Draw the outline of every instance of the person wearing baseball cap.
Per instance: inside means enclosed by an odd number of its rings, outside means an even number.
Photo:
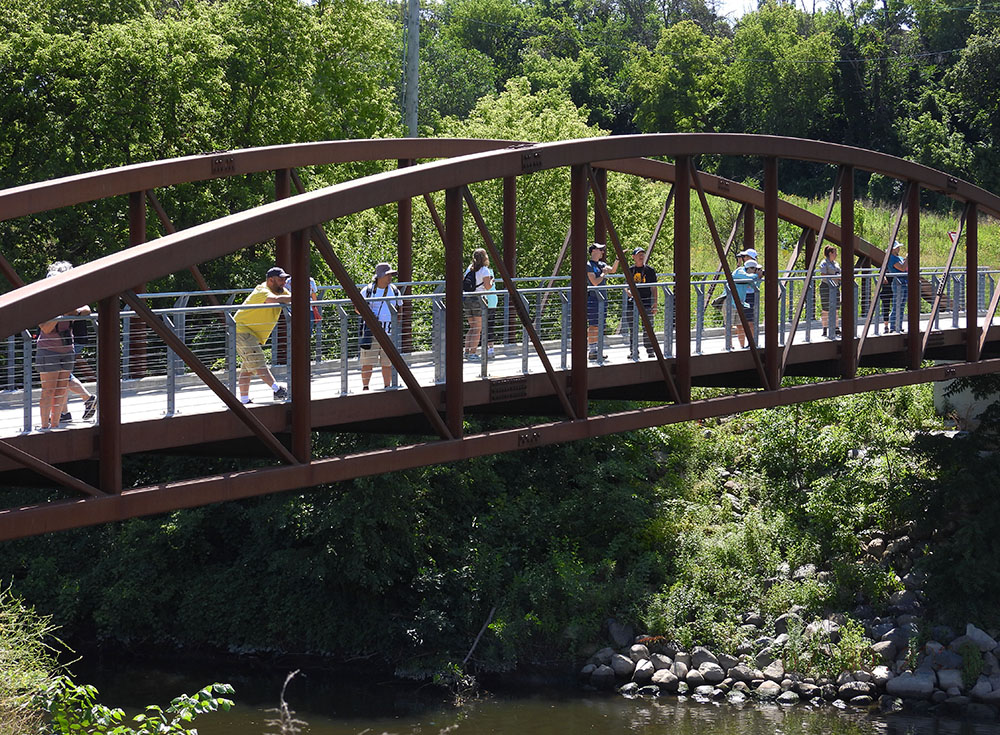
[[[658,279],[655,271],[646,264],[647,259],[646,250],[641,247],[635,247],[632,252],[634,265],[629,268],[636,286],[642,304],[648,314],[652,317],[657,311],[658,299],[657,288],[642,284],[656,283]],[[627,332],[630,336],[633,328],[642,331],[642,326],[632,300],[631,291],[626,291],[629,300],[627,305],[624,319]],[[648,357],[655,357],[655,353],[647,335],[643,334],[643,343]],[[638,355],[633,352],[632,359],[638,359]]]
[[[361,289],[361,294],[366,300],[384,332],[388,335],[392,335],[393,315],[403,307],[399,289],[392,282],[392,278],[397,272],[388,262],[376,264],[373,281]],[[389,355],[383,349],[365,323],[361,322],[359,340],[361,367],[362,390],[368,391],[373,369],[376,364],[380,366],[384,387],[390,387],[392,379],[392,365]]]
[[[589,248],[590,257],[587,268],[587,273],[590,287],[601,287],[605,282],[606,276],[617,272],[619,265],[618,259],[609,267],[604,260],[606,245],[601,243],[593,243]],[[606,298],[604,294],[591,289],[588,293],[587,305],[588,325],[588,360],[593,361],[598,361],[598,329],[600,318],[600,312],[599,303],[602,298]],[[607,359],[607,355],[602,355],[600,359]]]
[[[242,363],[238,380],[241,403],[247,404],[252,402],[249,396],[249,389],[254,373],[272,389],[274,401],[283,401],[287,399],[287,388],[274,380],[261,346],[270,336],[280,315],[282,304],[291,304],[291,295],[284,285],[290,276],[281,267],[275,266],[266,271],[266,280],[257,286],[244,302],[243,307],[235,314],[236,330],[236,349]],[[274,306],[269,308],[263,307],[266,303]]]
[[[741,348],[745,347],[747,337],[753,339],[756,310],[755,297],[752,301],[751,296],[756,297],[756,288],[762,273],[756,260],[751,258],[746,258],[741,266],[733,271],[732,276],[737,290],[736,307],[743,310],[750,333],[746,334],[741,320],[736,316],[735,324],[737,337]]]

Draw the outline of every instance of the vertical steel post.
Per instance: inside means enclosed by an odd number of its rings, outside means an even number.
[[[413,234],[412,215],[412,199],[408,198],[397,202],[397,261],[398,281],[408,283],[413,282],[412,247]],[[412,303],[406,299],[403,303],[400,315],[400,324],[401,352],[408,353],[412,351]],[[397,167],[401,169],[412,165],[413,161],[408,159],[399,159]],[[403,294],[411,293],[411,287],[407,287]]]
[[[517,264],[516,242],[517,232],[517,178],[512,176],[503,178],[503,189],[502,244],[504,263],[511,278],[515,278],[517,274],[516,268]],[[509,319],[509,311],[511,307],[509,299],[505,301],[505,318],[504,343],[511,343],[516,341],[517,325]]]
[[[310,316],[311,308],[309,282],[309,233],[304,229],[291,234],[291,265],[295,286],[292,291],[290,342],[291,368],[290,384],[292,401],[291,414],[291,452],[300,462],[307,463],[311,460],[311,371],[310,348]]]
[[[288,364],[288,328],[284,319],[279,319],[273,333],[275,352],[271,359],[273,364]],[[291,233],[275,236],[275,263],[288,271],[292,262],[291,245]],[[278,201],[291,196],[291,171],[287,169],[276,169],[275,174],[275,200]],[[292,271],[293,283],[304,283],[308,292],[308,281],[294,281],[296,274]]]
[[[569,243],[571,270],[571,388],[573,407],[578,418],[586,418],[588,414],[588,353],[587,298],[588,292],[587,261],[589,257],[587,251],[588,199],[588,173],[586,165],[576,165],[571,168],[571,221]]]
[[[117,494],[122,491],[121,444],[121,411],[120,330],[119,299],[115,296],[100,300],[98,306],[98,368],[97,393],[100,399],[98,436],[99,446],[99,467],[100,487],[104,492]]]
[[[979,348],[978,311],[979,296],[978,291],[979,282],[978,277],[978,210],[976,205],[972,204],[969,208],[966,220],[966,274],[965,278],[966,314],[966,359],[970,362],[975,362],[979,360]]]
[[[922,352],[923,348],[920,327],[921,284],[919,271],[920,267],[920,188],[917,182],[911,182],[906,212],[907,220],[907,241],[908,327],[907,342],[909,349],[909,365],[911,369],[919,369],[923,356]],[[928,330],[932,329],[932,325],[928,324]],[[901,303],[898,308],[903,308]]]
[[[755,249],[755,229],[756,211],[753,207],[748,205],[746,213],[743,222],[743,249]]]
[[[140,319],[134,326],[129,336],[129,355],[127,375],[132,378],[140,378],[145,376],[147,372],[147,340],[148,328]],[[144,191],[129,193],[129,229],[130,247],[146,242],[146,200]],[[146,283],[133,285],[133,290],[137,293],[144,293],[146,289]]]
[[[594,242],[603,243],[607,243],[607,229],[604,220],[595,206],[594,215],[594,223],[593,227],[594,235]],[[595,178],[603,201],[607,202],[607,173],[606,169],[594,169]]]
[[[464,395],[463,287],[463,198],[461,188],[447,189],[445,196],[445,352],[446,381],[445,394],[447,427],[455,439],[463,437]]]
[[[776,157],[767,157],[764,162],[764,285],[765,373],[769,389],[775,390],[780,387],[781,354],[778,337],[779,266],[778,261],[778,163]],[[747,335],[748,339],[752,339],[751,335]]]
[[[686,403],[691,401],[691,333],[690,208],[691,160],[689,156],[678,156],[676,160],[676,181],[674,191],[674,260],[675,286],[674,313],[676,336],[676,350],[675,377],[677,388],[681,401]]]
[[[855,203],[854,180],[854,168],[845,165],[841,183],[841,263],[841,284],[840,293],[842,332],[841,359],[842,368],[841,373],[844,378],[852,379],[856,376],[857,366],[855,287],[855,250],[854,246],[855,226],[854,207]],[[830,323],[835,325],[835,319],[831,319]]]

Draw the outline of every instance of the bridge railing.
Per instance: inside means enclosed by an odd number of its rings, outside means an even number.
[[[122,310],[121,319],[122,420],[128,422],[225,407],[157,335],[144,329],[133,311]],[[234,314],[241,306],[247,289],[211,292],[224,304],[192,305],[203,293],[143,294],[177,337],[235,393],[238,374]],[[392,321],[389,332],[421,386],[444,383],[446,307],[442,281],[400,284],[403,293],[369,301],[389,303]],[[311,392],[314,397],[341,396],[360,392],[360,321],[349,298],[325,298],[342,292],[339,286],[319,286],[323,297],[313,303],[321,319],[314,320],[309,349],[314,363]],[[544,372],[505,290],[495,291],[496,307],[492,309],[479,294],[463,306],[467,337],[471,317],[477,317],[483,326],[474,361],[466,362],[465,380]],[[591,289],[598,303],[596,366],[653,359],[638,314],[621,275],[609,277],[607,285]],[[521,297],[551,365],[569,370],[572,360],[571,298],[569,278],[517,278]],[[0,350],[0,434],[7,436],[32,430],[39,388],[31,333],[9,336]],[[738,351],[736,300],[728,292],[725,281],[710,273],[693,274],[691,285],[691,354],[699,355]],[[887,288],[878,288],[878,271],[863,269],[855,273],[854,295],[857,332],[872,301],[878,302],[870,336],[907,331],[905,279],[888,279]],[[795,343],[837,339],[841,285],[815,277],[807,287],[803,317],[797,327]],[[936,312],[933,329],[961,329],[965,322],[965,273],[946,273],[942,268],[925,268],[920,272],[931,294],[941,294],[943,307]],[[651,316],[656,338],[665,358],[675,355],[675,283],[670,273],[663,273],[655,284],[657,309]],[[808,280],[806,272],[784,270],[779,277],[779,347],[791,339],[791,318]],[[288,381],[290,310],[286,306],[265,348],[278,381]],[[78,341],[77,377],[92,391],[97,355],[91,339]],[[1000,270],[980,268],[978,274],[979,313],[984,315],[996,289]],[[756,332],[748,336],[758,347],[767,348],[760,325],[764,286],[752,304]],[[819,289],[829,288],[829,328],[822,330]],[[408,305],[410,331],[403,335],[397,301]],[[93,335],[99,314],[79,319]],[[269,400],[257,380],[254,400]],[[399,377],[393,368],[389,391],[400,387]],[[372,388],[383,388],[377,370]],[[921,301],[924,314],[931,310],[927,299]],[[79,420],[80,407],[70,409]]]

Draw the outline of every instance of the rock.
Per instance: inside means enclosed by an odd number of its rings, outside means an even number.
[[[615,649],[608,647],[598,650],[592,657],[592,662],[598,665],[610,665],[611,658],[615,653]]]
[[[641,686],[650,682],[655,671],[653,664],[649,659],[642,659],[636,663],[634,671],[632,676],[632,680]]]
[[[682,663],[689,668],[691,668],[691,658],[689,653],[681,651],[677,651],[674,656],[674,661]]]
[[[896,658],[898,651],[898,645],[893,641],[881,641],[872,645],[872,650],[875,660],[885,664],[891,664]]]
[[[994,688],[991,692],[980,696],[980,701],[987,704],[994,705],[1000,705],[1000,689]]]
[[[799,615],[792,613],[787,613],[778,617],[775,621],[774,626],[775,634],[778,635],[788,632],[788,626],[789,622],[794,622],[801,626],[802,620]]]
[[[1000,662],[997,657],[993,652],[988,652],[983,654],[983,672],[988,676],[1000,673]]]
[[[638,685],[634,682],[629,682],[619,688],[618,692],[622,695],[630,698],[635,696],[638,690]]]
[[[680,661],[675,660],[671,668],[672,673],[680,679],[686,678],[689,668],[686,664]]]
[[[590,678],[590,683],[595,689],[602,690],[611,690],[614,686],[616,677],[613,669],[607,665],[601,664],[595,669]]]
[[[883,636],[892,631],[895,627],[894,623],[883,621],[875,622],[869,627],[868,632],[870,637],[876,640],[882,640]]]
[[[650,658],[655,670],[668,669],[672,666],[672,662],[670,658],[663,654],[659,653],[652,653]]]
[[[610,665],[616,677],[621,680],[627,680],[631,678],[635,668],[635,664],[630,658],[620,654],[616,654],[612,657]]]
[[[939,642],[935,640],[929,640],[924,646],[924,652],[928,655],[933,655],[941,652],[945,649],[944,645]]]
[[[650,658],[650,653],[646,645],[638,644],[633,644],[629,650],[629,656],[633,662],[637,663],[642,660]]]
[[[716,691],[714,687],[710,685],[703,685],[696,686],[694,690],[694,695],[703,697],[708,698],[712,698]]]
[[[659,687],[651,684],[640,687],[637,691],[636,694],[640,696],[655,697],[660,695],[660,691]]]
[[[816,579],[819,583],[824,584],[829,584],[833,581],[834,577],[833,573],[829,571],[820,571],[817,575]]]
[[[717,661],[721,668],[726,671],[737,665],[739,661],[736,657],[724,654],[718,654]]]
[[[866,671],[862,670],[858,670],[851,672],[854,681],[861,682],[872,682],[873,680],[872,674]]]
[[[994,650],[997,646],[997,642],[984,631],[969,623],[966,628],[966,637],[978,646],[980,651],[985,652]]]
[[[957,697],[961,695],[961,691],[959,687],[955,686],[951,686],[945,690],[945,694],[950,698]]]
[[[652,684],[658,686],[661,691],[670,693],[674,693],[677,691],[679,680],[677,676],[668,669],[661,669],[654,672],[651,681]]]
[[[700,668],[703,663],[710,662],[715,664],[719,663],[718,659],[711,651],[704,647],[700,646],[697,646],[692,649],[690,656],[690,663],[693,668]]]
[[[824,700],[831,701],[836,700],[838,688],[833,683],[828,683],[820,686],[820,693]]]
[[[838,698],[845,701],[850,701],[859,696],[871,694],[873,688],[871,684],[867,682],[851,681],[839,686],[837,694]]]
[[[796,581],[801,581],[814,578],[818,571],[816,565],[812,564],[805,564],[796,569],[792,575],[792,579]]]
[[[841,637],[840,626],[836,623],[830,620],[822,620],[810,623],[805,629],[805,637],[810,640],[819,634],[834,644],[839,642]]]
[[[865,548],[866,552],[877,560],[881,560],[885,553],[886,544],[884,539],[880,538],[875,538],[870,541]]]
[[[868,695],[858,695],[847,702],[852,706],[857,707],[870,707],[874,702],[873,696]]]
[[[794,686],[794,682],[789,678],[785,677],[780,683],[780,685],[782,692],[793,690]]]
[[[742,692],[745,694],[751,694],[752,689],[747,682],[738,681],[734,683],[732,689],[738,691]]]
[[[906,589],[916,591],[922,586],[925,580],[925,576],[922,572],[916,571],[911,571],[902,577],[901,581]]]
[[[744,640],[736,649],[736,655],[748,655],[753,653],[756,649],[754,642],[749,640]]]
[[[960,695],[950,695],[944,702],[945,707],[952,712],[958,712],[967,705],[971,701],[969,697]]]
[[[788,578],[791,572],[790,565],[787,561],[782,561],[784,562],[780,562],[777,568],[777,572],[778,576],[784,578]]]
[[[880,689],[884,689],[888,681],[894,676],[887,666],[882,665],[880,666],[876,666],[872,671],[872,679],[874,684]]]
[[[764,627],[764,619],[757,611],[747,613],[743,616],[742,623],[745,625],[752,625],[758,628]]]
[[[737,682],[750,682],[753,678],[753,673],[746,665],[740,664],[729,669],[728,675]]]
[[[776,660],[763,669],[764,678],[771,681],[780,682],[784,677],[784,668],[781,660]]]
[[[695,688],[706,683],[704,677],[697,669],[692,669],[688,671],[685,680],[690,687]]]
[[[887,695],[882,695],[878,701],[879,711],[883,714],[892,714],[902,711],[903,707],[903,703],[900,698]]]
[[[726,674],[719,664],[710,661],[706,661],[699,666],[698,670],[701,674],[706,682],[714,684],[722,682],[726,678]]]
[[[787,644],[789,640],[789,636],[786,632],[777,636],[774,641],[774,648],[783,648]]]
[[[759,653],[758,653],[754,660],[755,665],[759,668],[763,668],[771,664],[775,659],[775,653],[773,649],[769,648],[766,648]]]
[[[578,676],[581,681],[585,682],[589,682],[591,676],[596,669],[598,665],[592,663],[588,663],[580,671]]]
[[[677,693],[679,697],[685,695],[689,692],[689,688],[688,684],[684,681],[679,681],[677,687]]]
[[[780,685],[773,681],[765,681],[756,688],[755,693],[758,698],[766,700],[776,699],[781,693]]]
[[[936,672],[937,677],[938,687],[946,691],[952,688],[961,690],[963,686],[963,682],[962,671],[955,669],[941,669]]]
[[[623,624],[613,619],[607,621],[609,635],[614,642],[620,649],[631,644],[634,638],[634,631],[631,625]]]
[[[746,694],[739,690],[732,690],[727,694],[726,698],[729,703],[736,705],[745,703],[746,699]]]
[[[888,543],[886,550],[886,555],[893,555],[908,552],[911,547],[911,541],[909,536],[904,535]]]
[[[944,702],[949,696],[947,693],[940,690],[936,690],[932,692],[930,699],[932,704],[940,704]]]
[[[810,683],[797,683],[795,689],[803,699],[809,700],[820,696],[820,687]]]
[[[792,690],[782,692],[777,698],[777,700],[780,704],[787,705],[791,705],[798,704],[800,700],[799,695]]]
[[[939,641],[946,645],[950,643],[956,636],[956,632],[948,626],[943,626],[939,625],[931,628],[930,633],[934,640]]]
[[[888,601],[891,608],[905,611],[912,610],[917,606],[918,600],[915,592],[911,590],[901,590],[891,594]]]
[[[892,695],[906,698],[927,699],[934,690],[936,682],[935,674],[930,671],[921,670],[915,673],[905,672],[890,680],[886,686],[887,693]]]
[[[927,656],[923,663],[935,670],[946,669],[959,669],[963,666],[962,656],[945,648],[933,654]]]
[[[845,671],[840,673],[837,677],[836,681],[836,685],[839,687],[847,683],[855,681],[855,679],[852,672]]]

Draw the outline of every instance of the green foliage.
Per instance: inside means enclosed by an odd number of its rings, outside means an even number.
[[[89,685],[77,685],[67,677],[61,676],[54,679],[42,695],[38,696],[37,705],[49,714],[52,731],[57,735],[166,735],[170,733],[198,733],[189,725],[197,716],[219,710],[228,711],[233,705],[233,701],[223,696],[234,692],[229,684],[210,684],[192,696],[185,694],[175,698],[166,709],[152,704],[130,719],[134,726],[126,724],[126,715],[121,709],[110,708],[97,702],[98,689]]]
[[[38,615],[33,609],[27,606],[7,588],[0,587],[0,735],[23,735],[40,731],[41,725],[40,714],[33,706],[34,697],[48,686],[56,667],[55,656],[45,643],[53,629],[49,618]]]
[[[983,655],[978,646],[972,642],[966,641],[959,649],[959,653],[962,658],[962,667],[961,667],[963,683],[966,689],[970,689],[977,683],[979,676],[983,673],[984,665],[984,660]]]

